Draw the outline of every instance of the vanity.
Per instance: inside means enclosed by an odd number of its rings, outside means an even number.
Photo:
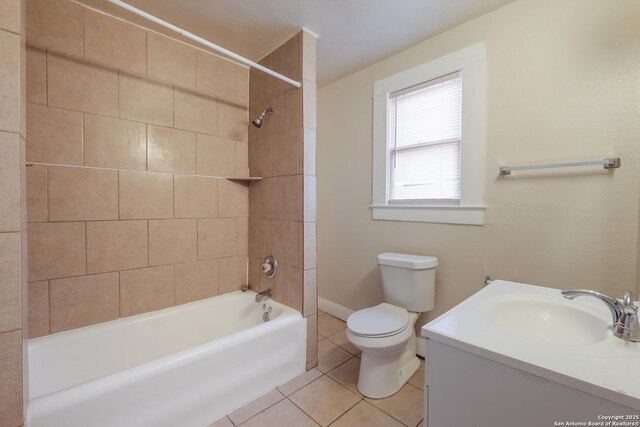
[[[426,339],[426,367],[424,401],[424,427],[474,426],[479,427],[608,426],[640,426],[640,343],[625,341],[614,336],[612,330],[612,314],[605,304],[595,298],[564,299],[559,290],[505,281],[496,280],[460,304],[423,327],[422,334]]]

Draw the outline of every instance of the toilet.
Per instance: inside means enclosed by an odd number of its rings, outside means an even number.
[[[411,255],[396,253],[380,253],[377,258],[382,280],[385,302],[376,306],[357,311],[347,318],[347,339],[362,352],[357,389],[365,396],[372,398],[383,398],[395,394],[411,377],[419,369],[420,363],[416,355],[416,337],[414,327],[416,321],[421,313],[429,311],[434,308],[435,271],[438,261],[436,257]]]

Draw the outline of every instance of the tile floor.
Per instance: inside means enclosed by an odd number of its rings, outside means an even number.
[[[346,325],[343,321],[323,312],[318,313],[318,366],[213,423],[209,427],[257,426],[264,427],[284,427],[324,426],[341,427],[422,427],[424,370],[423,360],[420,369],[398,393],[385,399],[371,399],[363,397],[357,390],[356,386],[360,363],[359,352],[346,338]]]

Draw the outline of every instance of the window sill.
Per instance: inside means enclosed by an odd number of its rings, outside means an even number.
[[[483,225],[486,207],[477,205],[471,206],[439,206],[417,205],[371,205],[373,220],[421,222],[451,224],[474,225]]]

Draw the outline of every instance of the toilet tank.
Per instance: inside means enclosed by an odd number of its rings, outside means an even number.
[[[403,307],[412,312],[424,312],[432,310],[434,306],[435,286],[435,269],[438,264],[437,257],[412,255],[396,253],[380,253],[377,258],[383,285],[385,302],[398,306]]]

